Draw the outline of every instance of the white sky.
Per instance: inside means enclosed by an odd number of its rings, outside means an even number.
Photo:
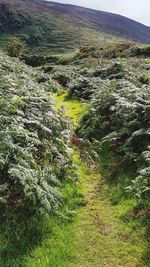
[[[67,3],[76,5],[88,7],[96,9],[110,12],[123,15],[129,18],[133,19],[142,23],[146,25],[150,26],[150,0],[81,0],[52,0],[55,2],[63,3]]]

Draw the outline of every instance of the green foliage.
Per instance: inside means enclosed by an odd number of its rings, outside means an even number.
[[[141,47],[143,46],[140,47],[136,46],[131,49],[130,50],[130,55],[132,56],[136,56],[134,57],[139,56],[149,57],[150,55],[150,46]]]
[[[120,57],[124,58],[125,57],[139,57],[143,56],[145,57],[149,57],[150,53],[150,49],[149,45],[137,45],[136,43],[128,41],[117,41],[119,42],[114,42],[108,43],[108,42],[104,44],[95,46],[96,45],[90,45],[82,46],[79,50],[77,56],[80,58],[82,58],[89,57],[102,59],[101,58],[109,59],[114,59]]]
[[[149,84],[150,82],[150,77],[148,77],[144,75],[143,75],[139,77],[139,81],[143,84]]]
[[[79,72],[78,76],[71,80],[69,84],[68,85],[68,97],[73,97],[82,98],[86,100],[92,99],[93,95],[97,95],[95,94],[98,93],[100,88],[104,88],[109,85],[110,81],[108,80],[113,80],[111,83],[112,84],[116,82],[114,80],[120,80],[124,78],[125,73],[121,64],[117,63],[113,63],[104,68],[92,68],[88,70],[86,68]]]
[[[69,84],[68,97],[74,97],[86,99],[90,99],[91,95],[93,94],[97,87],[99,80],[95,78],[95,79],[88,78],[83,76],[79,76],[79,77],[75,79]]]
[[[137,173],[150,166],[144,155],[148,155],[145,153],[149,153],[149,122],[150,118],[149,101],[149,61],[137,58],[128,58],[130,49],[136,44],[126,43],[116,44],[109,46],[119,53],[115,55],[122,57],[115,60],[106,56],[107,50],[105,47],[91,47],[89,46],[81,48],[71,64],[63,68],[58,67],[60,77],[67,69],[67,74],[69,82],[66,85],[68,89],[68,97],[87,100],[91,100],[90,110],[84,115],[79,132],[84,138],[88,138],[90,141],[97,140],[102,144],[107,143],[114,152],[121,155],[125,161],[129,163],[132,167],[136,166]],[[140,194],[140,198],[147,198],[149,194],[147,187],[149,188],[149,175],[145,176],[139,176],[132,183],[134,192],[136,196]],[[90,60],[102,56],[104,57],[102,66],[101,64],[94,63],[87,68],[86,65]],[[139,185],[136,192],[134,186],[134,182]],[[74,74],[70,73],[70,68],[74,69]],[[143,48],[139,46],[139,49],[148,49],[148,47]],[[128,191],[132,192],[132,188],[128,188]],[[79,68],[75,68],[76,64]]]
[[[20,39],[16,37],[10,37],[7,42],[5,49],[7,53],[10,57],[20,57],[24,56],[24,55],[26,52],[26,43]]]
[[[65,171],[70,163],[67,145],[67,137],[69,133],[66,121],[55,111],[50,93],[46,92],[47,86],[43,83],[38,84],[39,74],[17,60],[12,60],[0,52],[0,76],[1,80],[0,91],[0,176],[0,205],[2,209],[21,210],[25,209],[30,210],[46,211],[49,212],[58,208],[60,201],[60,195],[56,188],[65,177]]]
[[[149,146],[150,141],[149,134],[150,111],[149,90],[148,86],[143,88],[141,93],[141,88],[137,88],[129,83],[122,83],[118,82],[118,83],[106,85],[102,87],[93,96],[91,108],[88,114],[86,114],[82,121],[81,126],[79,131],[82,136],[91,140],[95,139],[99,141],[101,145],[108,144],[110,148],[110,150],[121,155],[131,164],[136,166],[140,174],[133,183],[134,190],[139,197],[144,197],[148,196],[149,186]]]
[[[69,63],[73,62],[76,57],[78,52],[70,54],[65,54],[60,57],[59,59],[59,63],[63,65],[67,65]]]
[[[90,168],[81,161],[79,151],[75,149],[72,159],[75,171],[77,176],[72,177],[72,168],[69,174],[70,179],[66,179],[61,185],[63,193],[64,199],[62,208],[53,216],[48,216],[44,214],[44,216],[26,216],[23,209],[23,215],[9,217],[1,223],[0,248],[0,266],[4,267],[8,267],[12,266],[16,267],[35,266],[41,267],[52,266],[75,266],[79,264],[90,266],[104,266],[107,258],[107,263],[116,266],[118,263],[120,266],[128,264],[128,266],[149,266],[149,261],[146,255],[146,251],[148,244],[144,237],[144,228],[140,225],[145,223],[144,219],[132,220],[132,210],[136,204],[135,200],[123,200],[120,196],[117,184],[115,184],[111,187],[110,192],[113,198],[119,199],[118,204],[111,203],[108,197],[108,183],[100,175],[98,172],[91,168],[91,160],[89,163]],[[61,90],[57,95],[53,95],[57,101],[56,108],[60,110],[63,104],[65,115],[71,117],[74,123],[78,123],[81,116],[85,110],[84,105],[79,101],[66,98],[67,93]],[[43,89],[44,84],[37,85],[35,81],[38,79],[39,75],[30,68],[28,68],[23,65],[25,73],[30,82],[34,80],[34,86],[36,93],[40,87],[42,95],[49,96]],[[108,155],[105,149],[106,154],[101,155],[104,162],[105,173],[106,174]],[[90,143],[86,141],[83,153],[90,152]],[[29,92],[33,92],[33,86],[31,90],[30,83],[28,83]],[[148,241],[148,230],[145,237]],[[14,102],[20,103],[18,99]],[[83,158],[87,161],[87,156]],[[53,107],[52,102],[49,106]],[[18,76],[18,67],[16,70]],[[94,247],[93,244],[93,236],[94,238]],[[32,72],[32,80],[30,75]]]
[[[136,45],[132,42],[126,41],[119,42],[119,41],[115,43],[108,43],[108,42],[104,44],[95,46],[91,46],[89,45],[81,47],[78,53],[78,57],[82,58],[86,57],[101,58],[105,58],[109,59],[121,57],[127,56],[125,55],[128,54],[128,50],[134,47]]]
[[[127,187],[128,192],[133,193],[139,200],[142,196],[147,197],[149,197],[150,189],[150,167],[145,167],[145,168],[140,170],[139,172],[139,176],[137,177],[135,178],[137,179],[132,180],[132,185]]]

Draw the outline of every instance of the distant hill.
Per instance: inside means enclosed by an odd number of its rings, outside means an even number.
[[[135,21],[122,16],[106,12],[89,9],[72,5],[55,3],[55,2],[39,0],[0,0],[0,41],[2,45],[8,36],[14,34],[19,36],[26,40],[31,48],[44,50],[48,48],[61,52],[65,50],[69,50],[81,44],[86,43],[109,41],[114,41],[119,38],[124,38],[145,43],[150,43],[150,27],[144,25]]]
[[[56,2],[47,1],[44,5],[50,9],[60,14],[64,14],[70,18],[74,23],[84,27],[95,29],[99,31],[102,31],[120,36],[129,39],[142,42],[150,43],[150,27],[144,25],[140,23],[120,15],[115,14],[107,12],[90,9],[88,8],[80,7],[72,5],[55,3]],[[38,3],[39,5],[43,4],[41,0],[34,0],[31,2]]]

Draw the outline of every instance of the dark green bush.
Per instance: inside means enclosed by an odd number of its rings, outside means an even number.
[[[26,43],[19,38],[15,37],[10,37],[8,41],[7,42],[5,49],[7,53],[10,57],[18,57],[20,58],[25,55],[26,51],[27,51],[26,44]]]

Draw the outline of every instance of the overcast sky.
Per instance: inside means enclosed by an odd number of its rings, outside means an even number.
[[[150,0],[53,0],[54,2],[67,3],[83,6],[92,8],[106,11],[123,15],[133,19],[142,23],[146,25],[150,26]]]

